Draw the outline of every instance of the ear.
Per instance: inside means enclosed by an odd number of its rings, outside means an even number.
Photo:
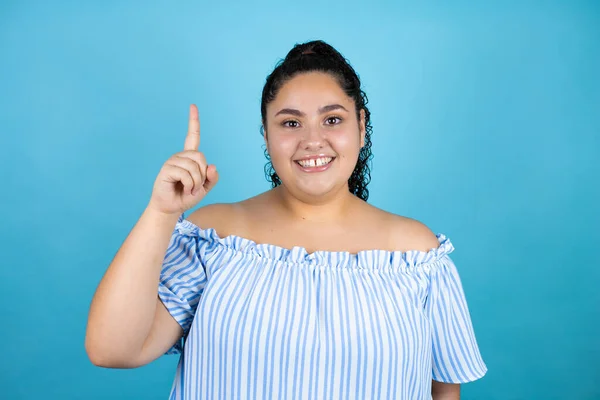
[[[268,137],[266,129],[263,124],[262,129],[263,135],[263,139],[266,146],[268,146]]]
[[[365,110],[361,108],[360,115],[360,120],[359,124],[360,130],[360,148],[364,147],[365,143],[366,127],[365,114]]]

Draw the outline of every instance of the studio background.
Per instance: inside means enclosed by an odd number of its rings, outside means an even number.
[[[0,5],[0,183],[1,187],[0,294],[0,399],[167,399],[178,357],[166,356],[137,370],[108,370],[92,366],[84,351],[84,335],[89,304],[100,278],[149,200],[154,179],[166,159],[183,148],[190,102],[198,105],[201,121],[201,150],[220,171],[220,182],[202,203],[239,201],[269,188],[262,171],[265,161],[260,134],[260,94],[266,77],[295,43],[322,38],[342,52],[361,76],[372,113],[374,154],[370,202],[387,210],[421,220],[435,232],[448,234],[457,249],[452,255],[462,277],[478,342],[489,372],[482,380],[463,386],[463,399],[600,399],[600,307],[598,242],[600,170],[600,3],[593,1],[549,2],[436,2],[425,5],[415,2],[260,2],[250,5],[240,2],[55,2],[3,1]]]

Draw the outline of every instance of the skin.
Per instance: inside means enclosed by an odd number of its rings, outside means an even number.
[[[285,195],[290,200],[297,200],[309,206],[317,204],[329,204],[329,211],[335,210],[338,200],[349,200],[347,180],[355,167],[360,149],[364,144],[365,131],[364,110],[358,122],[353,100],[344,93],[338,84],[330,75],[322,73],[310,73],[297,76],[282,87],[276,97],[267,107],[267,123],[265,127],[265,141],[275,169],[287,189]],[[294,160],[320,154],[336,157],[328,171],[314,174],[299,172]]]
[[[239,203],[209,205],[201,207],[186,218],[202,228],[214,228],[220,236],[236,235],[261,243],[268,243],[287,248],[301,246],[312,252],[318,250],[355,252],[371,249],[427,251],[438,246],[436,236],[420,222],[383,211],[359,199],[349,192],[347,181],[353,170],[364,142],[365,131],[364,110],[357,115],[353,99],[346,95],[332,76],[322,73],[307,73],[295,77],[283,85],[275,99],[268,105],[264,139],[274,167],[283,182],[280,186]],[[182,330],[157,297],[158,280],[163,257],[178,216],[201,201],[218,180],[216,168],[208,164],[200,150],[200,127],[197,108],[192,105],[184,150],[167,160],[157,178],[149,204],[111,263],[97,290],[91,305],[85,342],[88,355],[95,365],[113,368],[132,368],[144,365],[159,357],[182,336]],[[307,174],[298,167],[295,160],[316,154],[335,157],[327,171]],[[435,400],[455,400],[460,398],[460,385],[432,382],[432,395]]]

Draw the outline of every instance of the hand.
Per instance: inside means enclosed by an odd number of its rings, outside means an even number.
[[[180,214],[197,205],[215,185],[218,180],[218,174],[214,165],[207,165],[204,155],[198,151],[200,143],[200,127],[198,109],[194,104],[190,107],[188,131],[184,147],[184,151],[177,153],[170,157],[162,167],[155,181],[149,207],[164,214]]]

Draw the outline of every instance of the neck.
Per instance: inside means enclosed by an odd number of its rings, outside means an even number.
[[[351,211],[356,203],[357,199],[354,195],[350,193],[348,187],[344,187],[336,192],[317,199],[313,198],[302,198],[291,193],[282,185],[273,190],[273,193],[278,199],[283,211],[293,220],[311,222],[333,222],[343,220]]]

